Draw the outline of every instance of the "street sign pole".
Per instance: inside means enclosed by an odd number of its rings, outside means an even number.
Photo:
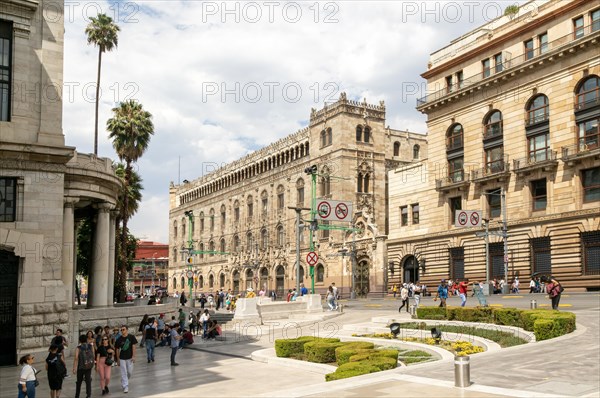
[[[489,281],[490,281],[489,258],[489,219],[484,219],[485,225],[485,258],[486,276],[486,280],[484,284],[483,293],[485,295],[490,295],[490,286]]]
[[[317,175],[316,170],[311,175],[311,222],[314,222],[316,215],[316,185]],[[314,281],[314,267],[309,267],[310,271],[311,283],[311,294],[315,294]],[[310,251],[314,253],[314,233],[311,228],[309,237],[310,247]]]
[[[507,231],[507,219],[506,198],[506,194],[503,186],[501,186],[501,193],[502,221],[503,252],[504,256],[503,255],[504,268],[505,282],[502,293],[507,295],[509,292],[508,266],[508,244],[507,240],[508,236]]]

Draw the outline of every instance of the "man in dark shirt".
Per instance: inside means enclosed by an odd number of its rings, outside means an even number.
[[[58,328],[55,333],[55,336],[51,342],[51,344],[57,345],[59,347],[58,349],[58,353],[61,353],[66,346],[67,348],[68,344],[66,338],[61,334],[63,333],[62,329]]]
[[[136,338],[128,333],[128,327],[125,325],[121,325],[121,336],[116,340],[117,357],[121,372],[122,385],[124,393],[128,393],[129,379],[132,375],[133,369],[133,364],[135,363],[136,347],[138,342]]]

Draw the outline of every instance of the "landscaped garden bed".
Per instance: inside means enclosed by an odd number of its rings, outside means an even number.
[[[484,348],[465,341],[457,341],[437,340],[433,338],[418,338],[412,337],[398,338],[390,333],[376,333],[372,334],[353,334],[354,337],[376,338],[397,340],[409,342],[422,343],[420,344],[434,345],[452,352],[456,356],[464,356],[484,352]]]

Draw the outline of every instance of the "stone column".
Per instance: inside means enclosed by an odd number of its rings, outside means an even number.
[[[88,307],[96,308],[106,306],[107,302],[109,269],[109,254],[110,216],[109,212],[114,206],[108,203],[102,203],[95,206],[98,210],[93,249],[93,253],[91,275],[91,281],[88,294]]]
[[[73,293],[75,269],[75,252],[76,254],[75,236],[74,205],[78,202],[77,198],[66,197],[64,200],[63,223],[62,240],[62,268],[61,276],[65,289],[65,293],[67,308],[71,309],[73,306]]]
[[[113,306],[114,302],[114,288],[115,266],[116,232],[116,217],[119,212],[111,211],[110,214],[109,237],[109,254],[108,277],[107,306]]]

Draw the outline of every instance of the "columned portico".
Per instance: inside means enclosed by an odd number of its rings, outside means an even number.
[[[99,307],[106,306],[108,302],[109,283],[110,231],[110,211],[114,206],[108,203],[101,203],[94,206],[98,209],[93,250],[92,269],[90,273],[91,282],[88,297],[88,307]]]
[[[67,307],[70,309],[73,305],[73,290],[75,267],[75,233],[74,206],[79,200],[78,198],[66,197],[64,198],[63,221],[63,233],[61,278],[64,284]]]
[[[109,252],[108,275],[108,280],[107,305],[111,307],[114,303],[114,287],[115,265],[115,253],[116,243],[115,239],[116,219],[118,212],[116,211],[110,211],[109,238]]]

